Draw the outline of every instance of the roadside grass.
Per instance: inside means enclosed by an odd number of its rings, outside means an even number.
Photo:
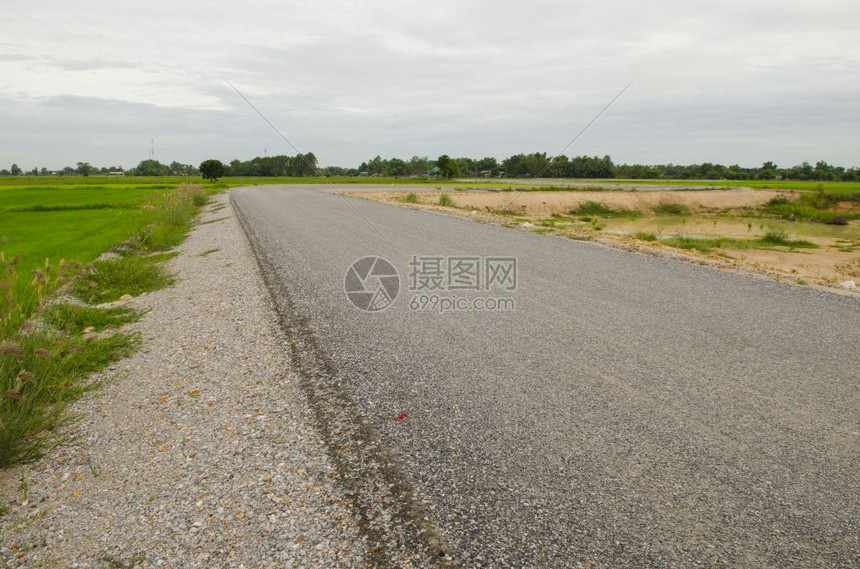
[[[163,288],[175,282],[172,275],[168,274],[164,265],[175,254],[161,254],[149,256],[133,255],[95,261],[85,272],[74,281],[72,291],[78,298],[90,304],[100,304],[117,300],[126,294],[135,296]]]
[[[639,240],[653,242],[658,240],[657,236],[653,233],[647,232],[636,232],[634,235],[635,238]]]
[[[454,201],[449,194],[445,193],[440,193],[438,200],[438,205],[446,207],[457,207]]]
[[[139,190],[127,183],[118,188],[92,186],[84,188],[60,184],[55,188],[37,187],[18,189],[0,183],[0,198],[7,207],[0,211],[0,226],[6,236],[0,239],[0,467],[38,458],[45,450],[64,441],[64,426],[76,419],[67,409],[69,403],[97,385],[88,380],[88,375],[133,352],[141,344],[139,336],[115,331],[122,325],[139,319],[143,313],[124,307],[103,309],[72,304],[48,304],[49,297],[66,283],[70,291],[88,304],[110,302],[126,294],[134,296],[170,285],[174,281],[164,265],[175,253],[149,254],[178,245],[189,230],[194,216],[207,202],[214,189],[190,185],[157,187],[156,183]],[[94,207],[77,193],[94,191],[112,195],[110,205]],[[109,258],[92,260],[112,247],[117,252]],[[20,198],[16,205],[6,198]],[[80,262],[66,262],[61,259],[76,259]]]
[[[51,334],[24,334],[15,340],[5,340],[0,343],[0,428],[0,467],[6,467],[12,464],[36,459],[47,449],[65,441],[64,427],[76,418],[66,412],[68,404],[98,385],[87,380],[88,375],[133,352],[139,343],[138,336],[118,333],[105,338],[83,339],[79,337],[60,339]]]
[[[860,219],[860,211],[847,210],[838,206],[844,202],[860,204],[860,192],[850,191],[833,192],[826,189],[823,184],[819,184],[816,190],[801,194],[797,199],[791,200],[784,196],[776,196],[761,208],[762,212],[769,215],[789,219],[844,225],[851,219]]]
[[[599,202],[593,201],[588,201],[581,204],[577,207],[569,210],[568,215],[585,216],[589,217],[594,216],[608,218],[635,218],[639,216],[638,212],[627,209],[614,209]],[[586,222],[591,220],[582,219]]]
[[[70,334],[81,334],[88,330],[98,332],[108,329],[114,329],[128,323],[136,322],[143,316],[144,312],[125,307],[98,308],[90,306],[61,303],[51,305],[43,311],[43,321],[57,330]]]
[[[406,203],[415,204],[419,203],[419,199],[417,194],[413,192],[409,192],[407,195],[402,198],[401,199],[403,203]]]
[[[667,203],[660,203],[652,208],[652,212],[657,215],[667,215],[671,216],[682,215],[686,215],[690,213],[690,211],[688,207],[680,203],[665,202]]]
[[[812,249],[820,247],[811,241],[790,239],[783,233],[769,233],[762,237],[754,239],[739,239],[723,237],[709,238],[695,238],[683,236],[674,236],[659,240],[662,244],[685,250],[695,250],[706,254],[710,253],[715,249],[769,249],[777,247],[786,247],[790,249]]]

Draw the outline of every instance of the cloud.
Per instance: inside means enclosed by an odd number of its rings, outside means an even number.
[[[821,159],[848,165],[857,165],[860,76],[859,4],[840,0],[746,2],[726,0],[717,5],[670,0],[651,4],[620,0],[592,3],[564,0],[511,1],[367,2],[249,0],[239,9],[224,0],[189,6],[158,0],[132,0],[121,7],[100,3],[70,13],[58,0],[13,6],[6,15],[14,20],[0,47],[0,107],[16,116],[1,119],[0,163],[73,163],[82,159],[101,164],[101,152],[128,166],[146,157],[147,140],[154,137],[164,159],[197,162],[208,157],[247,158],[260,153],[293,153],[225,82],[228,78],[303,151],[313,150],[324,164],[354,165],[372,156],[459,155],[503,157],[517,152],[558,151],[634,76],[639,79],[569,152],[604,155],[627,162],[671,162],[708,161],[754,165],[770,158],[784,164]],[[30,147],[7,142],[25,123]]]

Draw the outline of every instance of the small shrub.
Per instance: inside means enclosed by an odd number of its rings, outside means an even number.
[[[588,201],[581,204],[576,208],[570,210],[568,215],[591,216],[596,216],[608,218],[625,217],[634,218],[638,216],[637,212],[625,209],[613,209],[599,202],[593,201]]]
[[[779,246],[783,246],[795,248],[818,248],[818,245],[805,240],[793,240],[789,239],[787,234],[783,232],[768,232],[766,235],[758,239],[757,242],[766,245]]]
[[[408,203],[415,204],[419,203],[419,199],[417,194],[413,192],[409,192],[402,200],[404,203]]]
[[[653,242],[659,240],[654,233],[640,232],[634,234],[635,238],[639,240]]]
[[[653,207],[652,210],[656,215],[684,215],[689,213],[689,209],[684,205],[680,203],[662,203]]]
[[[441,193],[438,201],[438,205],[446,207],[456,207],[455,203],[449,194],[445,193]]]

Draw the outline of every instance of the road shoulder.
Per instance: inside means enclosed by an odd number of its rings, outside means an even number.
[[[170,266],[178,275],[176,286],[134,299],[129,306],[151,310],[141,321],[128,327],[143,334],[144,348],[134,356],[116,363],[99,376],[107,383],[72,407],[83,418],[71,429],[72,440],[36,462],[0,472],[0,495],[9,509],[0,519],[2,538],[0,557],[6,566],[100,566],[106,564],[165,566],[363,566],[364,544],[357,524],[336,481],[338,476],[309,420],[312,411],[292,370],[288,349],[253,255],[225,195],[216,196]]]

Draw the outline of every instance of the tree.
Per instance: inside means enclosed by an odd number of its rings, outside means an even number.
[[[11,169],[10,168],[11,175],[16,176],[21,175],[22,171],[20,167],[16,164],[12,164]]]
[[[134,170],[134,175],[139,176],[165,176],[169,174],[168,167],[156,160],[150,159],[141,162]]]
[[[77,162],[76,167],[76,171],[80,176],[88,177],[93,171],[98,172],[98,170],[90,165],[89,163],[85,162]]]
[[[200,165],[199,169],[204,179],[214,182],[224,175],[225,171],[225,165],[218,160],[214,159],[204,160]]]
[[[447,155],[441,155],[437,160],[437,167],[439,168],[440,174],[443,178],[448,179],[454,178],[460,175],[459,163]]]

